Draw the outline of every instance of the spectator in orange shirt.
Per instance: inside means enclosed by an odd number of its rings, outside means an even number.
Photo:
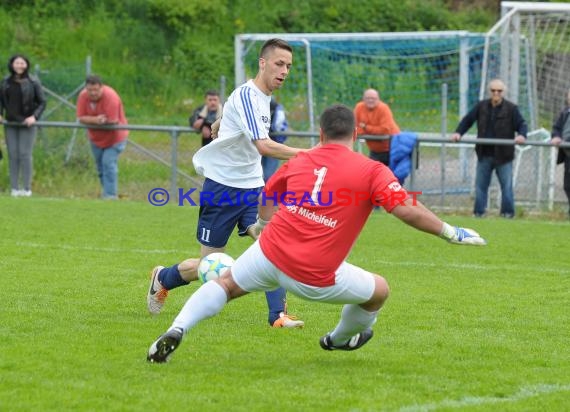
[[[103,84],[101,78],[95,75],[89,75],[86,80],[86,86],[80,93],[78,97],[76,114],[79,121],[87,125],[126,125],[127,121],[121,99],[115,90],[108,86]],[[88,133],[99,177],[103,190],[102,198],[107,199],[118,199],[118,156],[125,148],[129,130],[107,130],[89,128]]]
[[[392,136],[400,133],[400,129],[394,120],[392,112],[389,106],[380,100],[378,91],[374,89],[368,89],[364,92],[362,101],[358,102],[354,109],[354,112],[358,135],[367,135]],[[390,140],[365,140],[370,152],[369,157],[374,160],[378,161],[389,167],[390,163]]]

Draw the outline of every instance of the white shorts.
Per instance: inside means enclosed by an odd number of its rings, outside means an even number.
[[[240,288],[248,292],[273,290],[281,286],[292,293],[304,299],[329,303],[360,304],[367,302],[372,296],[375,288],[375,282],[373,274],[344,261],[335,272],[335,282],[334,286],[322,287],[311,286],[297,281],[286,275],[276,267],[266,258],[261,249],[258,241],[251,245],[235,262],[232,268],[233,279]]]

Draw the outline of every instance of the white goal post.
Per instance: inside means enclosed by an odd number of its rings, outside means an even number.
[[[501,78],[507,86],[507,98],[518,104],[529,125],[530,129],[536,131],[540,129],[550,130],[554,120],[564,105],[570,85],[570,11],[570,3],[555,3],[503,1],[501,5],[501,18],[486,34],[479,98],[486,98],[488,82],[494,78]],[[550,149],[548,157],[536,165],[533,172],[545,178],[537,180],[537,201],[541,200],[552,210],[555,193],[556,175],[555,151]],[[544,150],[535,147],[524,155],[520,149],[518,162],[535,152]],[[544,133],[529,134],[529,140],[545,140]],[[514,177],[516,181],[519,169],[517,167]],[[537,159],[544,158],[536,154]],[[530,171],[525,168],[525,174]]]
[[[531,129],[549,127],[554,117],[562,107],[570,82],[568,74],[570,70],[570,3],[550,3],[501,1],[501,18],[485,36],[485,48],[480,89],[480,99],[485,97],[487,83],[493,78],[501,78],[507,85],[509,99],[517,103],[527,113]]]
[[[329,104],[341,102],[351,107],[360,100],[365,89],[372,87],[378,89],[382,99],[390,104],[400,122],[409,130],[436,132],[441,130],[441,91],[443,82],[448,84],[449,106],[454,123],[478,97],[472,91],[478,89],[484,41],[483,34],[464,31],[437,31],[433,32],[323,33],[276,33],[240,34],[235,37],[235,82],[237,86],[256,74],[259,49],[264,41],[274,37],[279,37],[289,42],[294,50],[293,68],[284,88],[276,93],[289,112],[293,110],[292,123],[297,130],[315,130],[315,123],[319,113]]]

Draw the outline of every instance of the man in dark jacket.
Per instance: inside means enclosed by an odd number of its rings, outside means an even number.
[[[450,139],[454,141],[459,141],[462,135],[466,133],[475,122],[477,122],[477,138],[483,138],[504,139],[513,140],[517,145],[526,142],[527,125],[517,106],[504,98],[506,88],[504,83],[498,79],[494,79],[489,84],[490,98],[477,103],[471,110],[460,122],[455,132]],[[488,191],[493,171],[494,169],[501,188],[501,204],[500,215],[507,218],[513,218],[515,213],[512,179],[512,165],[515,149],[514,145],[491,145],[477,144],[475,147],[478,160],[476,174],[476,192],[474,210],[474,215],[478,217],[484,216],[487,207]]]
[[[219,92],[215,90],[208,90],[205,95],[205,104],[197,108],[189,119],[190,127],[200,131],[202,138],[202,147],[208,144],[212,141],[211,130],[211,126],[216,120],[222,116],[222,104],[221,104]]]
[[[551,137],[551,144],[558,146],[562,143],[570,143],[570,90],[568,90],[567,97],[567,101],[566,105],[559,115],[552,128]],[[558,163],[564,163],[564,190],[567,196],[569,204],[570,206],[570,149],[564,149],[560,148],[558,155]],[[570,207],[569,209],[569,218],[570,216]]]

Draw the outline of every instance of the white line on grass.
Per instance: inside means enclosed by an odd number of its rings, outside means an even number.
[[[561,392],[570,391],[570,385],[546,384],[538,384],[538,385],[523,387],[517,392],[509,396],[501,397],[496,396],[478,397],[465,397],[459,400],[447,399],[437,403],[432,403],[420,405],[412,405],[401,408],[399,412],[423,412],[436,410],[442,408],[460,408],[468,406],[476,406],[488,404],[495,404],[513,402],[517,402],[529,398],[546,394]]]
[[[80,246],[60,244],[46,244],[30,242],[16,242],[16,245],[29,248],[45,248],[52,249],[75,250],[80,251],[80,250],[92,252],[119,253],[129,253],[131,252],[145,254],[164,254],[181,253],[181,250],[150,249],[135,249],[113,248],[108,248],[85,246]]]
[[[42,248],[72,250],[80,250],[92,252],[117,253],[124,253],[159,254],[171,254],[185,252],[180,250],[154,249],[135,249],[113,248],[107,248],[87,246],[83,246],[59,244],[45,244],[33,242],[20,242],[15,245],[31,248]],[[441,263],[420,262],[408,261],[404,262],[400,261],[399,262],[380,260],[375,259],[373,263],[389,266],[431,267],[430,268],[443,267]],[[445,268],[477,270],[489,270],[491,269],[502,270],[506,269],[504,265],[496,266],[488,264],[484,265],[472,264],[462,264],[446,263]],[[526,266],[524,270],[528,272],[538,272],[540,273],[551,272],[559,274],[570,274],[570,269],[562,269],[559,267],[549,267],[541,265],[539,266]]]
[[[508,266],[502,265],[495,265],[487,264],[483,265],[475,264],[435,263],[411,261],[392,261],[378,260],[374,259],[372,263],[390,266],[397,266],[424,267],[436,268],[445,266],[447,268],[460,269],[483,270],[487,271],[491,269],[501,270],[508,269]],[[553,272],[559,274],[570,274],[570,269],[563,269],[559,267],[550,267],[543,265],[538,266],[525,266],[524,269],[527,272],[540,272],[538,273]]]

